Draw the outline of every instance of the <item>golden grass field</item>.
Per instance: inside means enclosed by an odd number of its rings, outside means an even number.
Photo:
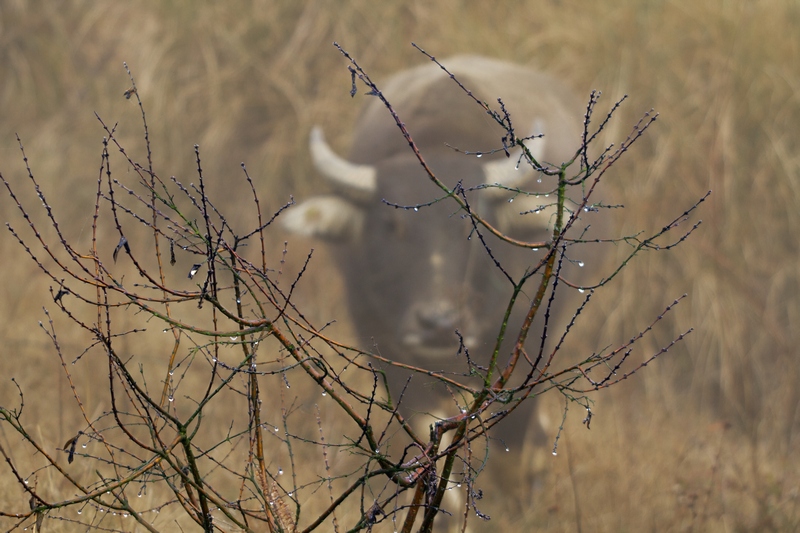
[[[119,123],[117,137],[141,158],[144,153],[139,108],[122,95],[129,85],[122,61],[131,67],[147,114],[157,173],[190,182],[196,167],[192,145],[200,144],[211,197],[233,213],[244,189],[239,162],[245,161],[269,213],[293,196],[306,198],[321,183],[307,156],[307,135],[313,124],[322,124],[338,153],[347,153],[349,134],[362,101],[349,98],[350,80],[345,60],[330,44],[339,41],[377,81],[397,70],[426,61],[409,42],[413,41],[440,58],[462,53],[483,54],[541,68],[563,79],[581,94],[602,89],[601,111],[623,94],[631,95],[605,138],[620,142],[642,113],[654,107],[660,118],[605,182],[606,194],[627,207],[612,214],[619,233],[658,229],[712,190],[696,218],[704,220],[697,233],[672,252],[641,254],[597,302],[587,335],[599,347],[629,339],[683,292],[689,297],[664,319],[637,357],[644,358],[692,326],[694,333],[625,384],[593,394],[595,418],[587,431],[577,410],[570,412],[557,456],[548,458],[548,475],[530,500],[498,487],[487,489],[483,507],[495,531],[790,531],[800,530],[800,325],[800,4],[793,0],[619,1],[406,2],[233,0],[226,3],[46,1],[11,0],[0,4],[0,172],[21,190],[27,177],[14,132],[22,138],[31,165],[76,248],[87,248],[103,133],[93,112],[110,124]],[[0,285],[0,406],[19,402],[12,375],[26,393],[27,420],[56,447],[70,436],[69,394],[53,350],[38,325],[45,306],[53,307],[45,278],[6,231],[0,238],[2,273]],[[320,251],[304,279],[297,302],[320,323],[338,318],[333,334],[352,341],[340,287]],[[0,469],[0,510],[26,509],[27,503],[4,464]],[[54,313],[63,348],[74,359],[90,341]],[[313,242],[291,239],[286,269],[297,272]],[[22,230],[25,224],[8,196],[0,193],[1,218]],[[560,421],[559,399],[542,400],[551,419]],[[279,258],[286,236],[276,229],[269,244]],[[18,437],[3,428],[0,445],[15,450]],[[44,531],[70,531],[69,525],[49,519]],[[135,346],[136,351],[158,354],[163,346]],[[28,450],[15,458],[20,467],[32,459]],[[179,531],[165,518],[162,531]],[[234,224],[251,224],[244,214]],[[184,531],[199,530],[184,520]]]

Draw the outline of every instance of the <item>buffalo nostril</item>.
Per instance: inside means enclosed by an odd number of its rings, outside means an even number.
[[[418,304],[412,308],[406,316],[401,334],[403,344],[407,347],[414,349],[416,353],[425,357],[438,358],[455,354],[461,346],[470,350],[478,345],[474,322],[471,318],[468,310],[461,309],[448,300],[437,300]]]
[[[450,334],[457,324],[458,314],[457,309],[451,304],[444,302],[439,302],[424,306],[417,311],[417,320],[420,327],[425,330],[432,331],[446,331]]]

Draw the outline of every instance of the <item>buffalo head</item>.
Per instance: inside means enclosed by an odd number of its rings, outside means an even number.
[[[319,127],[311,132],[310,147],[314,165],[334,186],[334,193],[310,198],[288,211],[283,224],[292,232],[331,241],[335,258],[345,279],[350,312],[365,347],[389,358],[435,370],[465,370],[464,361],[456,359],[460,341],[479,365],[489,359],[513,288],[495,263],[495,259],[515,279],[542,258],[543,252],[511,246],[489,235],[485,236],[491,257],[473,230],[472,223],[451,199],[430,204],[443,193],[431,183],[380,99],[370,97],[356,126],[350,156],[342,159],[328,146]],[[504,131],[434,63],[395,74],[380,88],[408,129],[429,167],[450,188],[460,182],[473,209],[509,236],[529,242],[547,240],[553,226],[553,198],[516,194],[506,188],[547,191],[556,187],[553,177],[541,176],[524,163],[518,166],[519,152],[473,155],[500,147]],[[550,76],[516,65],[480,57],[456,57],[442,62],[477,98],[491,104],[502,98],[519,136],[543,133],[544,137],[526,142],[538,161],[558,165],[574,157],[580,142],[582,106],[567,88]],[[467,156],[451,147],[474,153]],[[409,208],[395,208],[384,201]]]

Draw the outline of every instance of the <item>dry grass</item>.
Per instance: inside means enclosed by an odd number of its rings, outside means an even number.
[[[329,42],[337,39],[377,78],[423,60],[408,44],[412,39],[440,57],[455,53],[481,53],[539,66],[562,77],[577,89],[602,88],[610,101],[624,92],[633,95],[610,138],[621,139],[640,112],[655,106],[662,118],[608,184],[627,207],[614,218],[622,232],[656,227],[688,206],[709,188],[715,191],[702,213],[702,231],[674,253],[644,255],[632,264],[594,317],[588,336],[604,343],[629,337],[677,295],[688,291],[691,303],[672,316],[652,346],[663,344],[678,331],[695,327],[687,343],[620,390],[597,395],[596,419],[588,432],[573,415],[548,479],[531,505],[487,489],[486,509],[495,528],[507,525],[556,531],[695,530],[795,530],[800,527],[797,461],[792,461],[798,442],[800,278],[797,229],[800,225],[800,73],[800,8],[795,1],[509,2],[499,6],[461,2],[329,2],[235,1],[200,7],[191,2],[98,3],[82,0],[58,3],[19,0],[0,3],[0,171],[20,183],[24,175],[13,132],[21,135],[33,165],[76,243],[85,238],[103,134],[91,112],[120,123],[120,139],[143,154],[138,108],[121,96],[127,86],[122,60],[133,68],[150,121],[158,171],[192,180],[192,144],[200,143],[214,196],[222,205],[236,205],[235,184],[243,185],[238,163],[245,160],[272,209],[292,194],[305,197],[319,184],[306,156],[306,135],[312,124],[321,122],[342,154],[360,101],[348,98],[349,76]],[[0,375],[16,377],[41,404],[29,406],[57,443],[68,436],[69,415],[50,407],[67,393],[58,379],[58,366],[37,328],[48,286],[7,235],[0,240],[3,263]],[[308,275],[302,296],[320,321],[347,316],[336,283],[323,300],[309,298],[332,286],[322,256]],[[297,267],[310,244],[296,240],[290,247],[288,270]],[[3,483],[3,508],[23,505],[11,484]],[[62,330],[63,344],[77,354],[87,341]],[[17,399],[13,389],[3,384],[0,401],[7,406]],[[0,199],[4,219],[13,219],[10,202]],[[279,255],[284,236],[274,235],[273,250]]]

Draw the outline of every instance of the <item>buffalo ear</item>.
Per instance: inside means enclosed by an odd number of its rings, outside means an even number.
[[[363,210],[338,196],[326,195],[313,197],[286,211],[281,218],[283,227],[292,233],[335,241],[354,241],[359,239],[362,233],[364,224],[364,215]]]
[[[547,198],[543,196],[527,195],[519,195],[514,198],[513,203],[505,202],[498,204],[495,213],[497,227],[500,231],[513,237],[525,239],[528,235],[539,234],[551,230],[555,221],[556,208],[551,198]]]

